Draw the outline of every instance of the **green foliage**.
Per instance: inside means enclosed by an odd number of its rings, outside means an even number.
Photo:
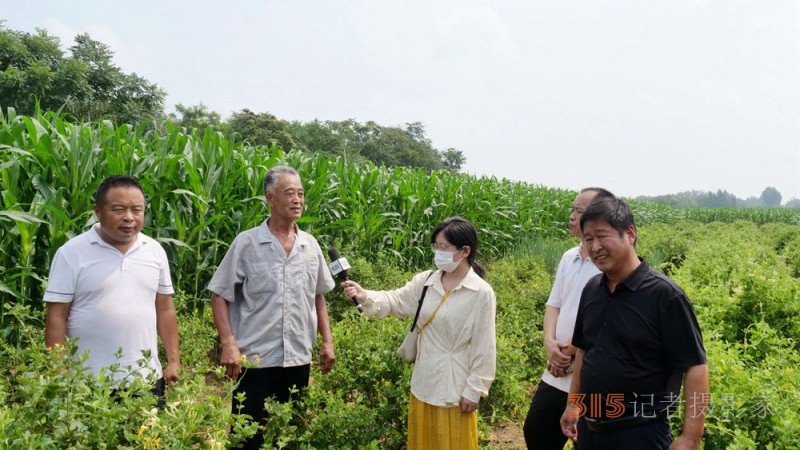
[[[695,302],[699,315],[713,324],[724,339],[731,341],[741,341],[749,326],[762,321],[783,330],[794,339],[800,338],[800,329],[792,318],[800,313],[799,292],[800,285],[786,259],[775,252],[776,241],[761,231],[757,225],[747,222],[737,222],[733,224],[714,224],[703,227],[703,234],[697,233],[696,228],[685,234],[676,229],[661,228],[663,242],[684,242],[686,259],[680,267],[671,270],[671,274]]]
[[[442,152],[442,158],[445,169],[456,172],[460,171],[461,167],[466,163],[466,158],[462,151],[458,150],[454,148],[449,148]]]
[[[193,128],[203,129],[212,126],[219,129],[223,128],[228,129],[227,124],[223,127],[220,114],[214,111],[209,110],[209,108],[201,102],[199,105],[191,106],[185,106],[179,103],[175,105],[176,113],[169,114],[169,120],[177,126],[185,128],[189,130]]]
[[[746,340],[733,343],[721,341],[718,336],[706,337],[706,345],[709,356],[710,376],[712,399],[710,414],[706,422],[705,448],[799,448],[800,415],[796,407],[800,398],[796,387],[800,381],[800,359],[797,352],[796,341],[788,340],[774,329],[763,322],[758,322],[746,330]]]
[[[655,196],[638,196],[635,200],[658,203],[681,207],[736,207],[738,200],[735,195],[724,190],[717,190],[717,192],[692,190],[693,191],[686,191],[675,194]]]
[[[735,195],[724,190],[717,190],[717,192],[696,190],[680,192],[676,194],[653,196],[640,196],[636,197],[637,201],[657,203],[676,207],[691,208],[710,208],[759,207],[779,207],[783,197],[775,187],[767,187],[758,198],[754,197],[750,197],[746,199],[739,199]],[[799,199],[793,199],[786,203],[785,207],[796,207],[792,200],[796,201]]]
[[[791,256],[800,227],[776,223],[760,225],[750,222],[739,221],[732,223],[686,223],[675,226],[655,226],[644,229],[640,235],[640,248],[648,252],[662,251],[669,263],[665,264],[671,275],[692,300],[703,332],[710,367],[711,407],[707,421],[705,448],[797,448],[800,444],[798,437],[799,417],[795,406],[799,400],[796,386],[800,379],[798,353],[798,340],[800,333],[796,318],[800,311],[800,285]],[[680,419],[672,422],[680,430]]]
[[[212,129],[188,134],[169,124],[162,133],[123,125],[117,128],[107,121],[75,125],[52,113],[34,117],[20,116],[12,110],[0,119],[0,228],[0,270],[4,275],[0,298],[27,301],[40,298],[52,254],[68,239],[82,232],[94,219],[91,208],[93,193],[104,176],[126,173],[141,179],[148,201],[144,231],[165,244],[176,286],[190,298],[207,297],[204,288],[235,234],[261,223],[266,215],[261,184],[266,169],[280,163],[298,168],[306,189],[306,210],[300,224],[326,246],[344,242],[344,248],[355,249],[373,262],[389,260],[413,269],[430,266],[429,232],[446,217],[463,214],[480,226],[481,249],[478,258],[491,259],[511,250],[522,236],[564,234],[554,223],[564,223],[572,192],[489,178],[481,178],[444,171],[430,173],[406,168],[389,169],[349,163],[343,158],[310,157],[302,152],[285,153],[275,148],[255,147],[232,141]]]
[[[483,412],[490,413],[493,418],[522,420],[530,400],[532,382],[537,381],[544,369],[546,355],[542,341],[542,325],[545,306],[552,283],[550,272],[537,257],[529,256],[502,259],[492,265],[487,280],[492,285],[497,297],[497,341],[498,351],[496,380],[493,384],[491,394],[481,406]]]
[[[214,365],[218,344],[203,288],[236,233],[263,222],[266,212],[260,185],[264,171],[279,163],[298,168],[307,192],[307,208],[300,225],[318,237],[323,247],[335,246],[352,262],[352,276],[368,288],[398,288],[416,272],[431,267],[430,230],[444,218],[461,213],[479,226],[481,245],[478,256],[489,268],[488,280],[497,294],[498,372],[488,398],[480,401],[481,429],[502,419],[522,420],[545,363],[541,324],[555,264],[568,243],[565,223],[574,192],[452,173],[354,164],[352,156],[324,157],[236,143],[213,129],[185,131],[169,124],[160,133],[107,121],[75,125],[54,113],[24,117],[11,110],[0,118],[0,293],[2,308],[0,360],[0,448],[222,448],[247,435],[261,431],[275,448],[403,448],[411,368],[393,354],[410,324],[397,319],[367,320],[336,290],[327,296],[338,360],[333,372],[323,376],[313,365],[311,385],[297,401],[287,404],[268,403],[272,415],[266,431],[230,411],[232,385]],[[709,418],[704,448],[798,448],[798,352],[800,300],[800,214],[791,209],[685,209],[632,201],[639,230],[639,253],[678,282],[693,301],[708,349],[713,409]],[[142,180],[148,201],[145,229],[167,248],[176,287],[184,371],[181,381],[169,388],[166,409],[153,413],[153,400],[142,383],[123,388],[115,402],[110,381],[82,375],[71,344],[63,351],[47,352],[42,345],[41,292],[54,250],[93,222],[91,206],[94,189],[103,176],[127,172]]]
[[[337,156],[341,156],[351,161],[371,161],[377,165],[392,167],[402,166],[420,168],[427,171],[444,169],[457,172],[466,160],[461,152],[452,148],[440,153],[426,136],[424,125],[420,122],[408,123],[405,128],[383,126],[371,121],[362,124],[350,119],[345,121],[329,121],[321,122],[317,120],[305,123],[295,121],[288,125],[289,131],[296,139],[299,149]]]
[[[275,146],[286,151],[290,151],[296,147],[295,139],[288,131],[285,122],[270,113],[254,113],[248,109],[244,109],[239,112],[234,113],[228,120],[226,125],[233,132],[237,133],[239,137],[251,145],[268,146]]]
[[[9,449],[160,448],[201,448],[222,449],[244,436],[252,435],[256,428],[242,417],[230,414],[230,395],[234,385],[221,379],[222,368],[211,368],[207,358],[193,363],[182,375],[183,379],[167,389],[166,408],[160,411],[155,409],[156,399],[149,391],[151,385],[140,378],[120,387],[112,381],[111,372],[128,370],[113,366],[96,377],[83,371],[86,355],[76,355],[75,341],[68,341],[66,346],[44,350],[41,316],[22,304],[4,311],[13,321],[18,331],[16,345],[3,345],[0,349],[0,447]],[[237,437],[227,433],[230,428],[237,430]],[[182,331],[183,343],[192,341]],[[206,380],[217,380],[212,385]]]
[[[782,200],[782,196],[776,188],[772,187],[766,187],[762,192],[760,198],[763,205],[770,207],[780,206]]]
[[[61,110],[77,120],[105,118],[118,123],[138,124],[162,118],[165,92],[156,85],[135,74],[126,74],[112,62],[113,52],[107,45],[90,38],[87,33],[75,36],[75,45],[70,48],[71,56],[65,58],[59,39],[40,29],[33,34],[10,30],[0,23],[0,96],[3,100],[2,107],[12,107],[24,114],[32,114],[40,107],[46,110]]]
[[[722,222],[731,223],[739,220],[750,221],[757,224],[774,223],[782,223],[794,225],[800,225],[800,210],[793,208],[728,208],[676,207],[668,205],[632,200],[630,205],[636,219],[637,226],[645,226],[655,224],[675,224],[687,221],[692,221],[701,223]]]
[[[518,258],[533,257],[540,259],[543,263],[545,268],[554,276],[556,272],[564,252],[577,245],[578,241],[572,241],[561,238],[545,237],[538,235],[533,235],[523,239],[514,249],[511,255]]]

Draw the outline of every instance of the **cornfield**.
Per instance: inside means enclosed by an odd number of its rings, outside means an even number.
[[[187,131],[166,125],[160,132],[102,121],[72,125],[53,112],[25,117],[10,110],[0,120],[0,175],[2,198],[0,209],[0,289],[5,305],[11,297],[22,303],[40,299],[52,256],[57,248],[95,221],[92,211],[93,193],[104,176],[127,173],[140,179],[148,200],[144,231],[163,243],[170,257],[174,284],[190,297],[205,298],[204,288],[235,234],[262,222],[267,213],[260,181],[268,168],[280,164],[298,169],[306,191],[306,209],[300,226],[315,235],[323,246],[338,246],[344,255],[355,253],[373,261],[387,258],[411,268],[430,265],[428,247],[429,231],[444,218],[457,214],[466,216],[480,228],[482,258],[493,258],[510,252],[521,239],[534,235],[562,237],[573,192],[516,182],[451,173],[351,164],[342,159],[249,146],[209,129]]]
[[[306,210],[300,224],[325,246],[338,246],[344,254],[357,254],[372,262],[388,259],[412,269],[429,265],[428,237],[431,229],[447,216],[464,215],[481,229],[481,258],[492,259],[511,253],[521,242],[533,239],[565,239],[566,223],[574,192],[500,179],[439,171],[431,173],[416,169],[375,167],[369,164],[352,164],[343,159],[246,145],[211,129],[185,131],[166,124],[161,131],[101,121],[73,125],[54,112],[27,116],[18,115],[10,108],[5,115],[0,111],[0,301],[30,302],[40,299],[52,256],[57,248],[89,227],[95,220],[92,212],[93,194],[102,178],[114,174],[129,174],[140,179],[148,199],[144,231],[159,240],[169,252],[174,284],[190,298],[205,298],[204,288],[235,234],[263,221],[267,213],[260,181],[268,168],[280,164],[298,169],[306,191]],[[757,223],[780,222],[800,225],[800,209],[678,208],[642,202],[631,202],[638,224],[749,220]]]

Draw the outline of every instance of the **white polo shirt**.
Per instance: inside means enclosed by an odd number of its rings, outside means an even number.
[[[101,239],[96,230],[97,224],[91,229],[72,239],[58,249],[53,260],[44,297],[45,302],[72,303],[67,322],[67,337],[77,339],[78,352],[90,351],[86,365],[95,375],[103,368],[118,363],[122,371],[114,374],[115,381],[130,377],[128,366],[146,377],[152,375],[162,377],[162,367],[158,359],[156,308],[155,302],[157,293],[170,295],[174,293],[165,251],[157,241],[141,233],[125,255]],[[151,355],[144,368],[138,369],[138,362],[147,349]],[[114,355],[122,348],[120,359]]]
[[[559,308],[559,315],[556,327],[556,341],[571,342],[582,292],[589,279],[601,273],[589,258],[583,259],[580,253],[580,246],[576,246],[564,253],[558,267],[553,287],[546,305],[552,307]],[[555,377],[545,370],[541,380],[565,392],[569,392],[572,379],[572,374],[561,377]]]

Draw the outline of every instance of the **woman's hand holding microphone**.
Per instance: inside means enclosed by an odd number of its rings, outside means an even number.
[[[345,297],[352,300],[353,299],[357,300],[359,303],[363,303],[366,299],[366,294],[364,289],[357,283],[351,280],[348,280],[341,283],[340,285],[343,289]]]

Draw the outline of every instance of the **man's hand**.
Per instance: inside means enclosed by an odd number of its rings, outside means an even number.
[[[577,424],[580,410],[577,406],[569,405],[565,410],[560,421],[562,433],[574,442],[577,442],[578,438]]]
[[[476,403],[466,399],[467,398],[462,397],[460,403],[460,408],[462,413],[471,413],[477,410],[478,404],[479,403]]]
[[[691,439],[687,437],[682,434],[675,439],[670,446],[670,450],[696,450],[700,448],[700,440],[696,439]]]
[[[241,370],[242,356],[239,349],[235,343],[222,344],[221,351],[220,364],[226,367],[226,375],[233,380],[238,379]]]
[[[320,348],[319,355],[320,353],[320,369],[323,374],[327,373],[331,370],[336,359],[332,342],[323,342]]]
[[[165,380],[168,385],[179,380],[180,379],[179,372],[181,367],[180,363],[168,363],[164,370],[163,375]]]
[[[562,377],[572,372],[568,369],[572,363],[572,357],[575,353],[575,347],[567,343],[548,339],[545,342],[545,346],[548,354],[547,369],[554,377]]]

